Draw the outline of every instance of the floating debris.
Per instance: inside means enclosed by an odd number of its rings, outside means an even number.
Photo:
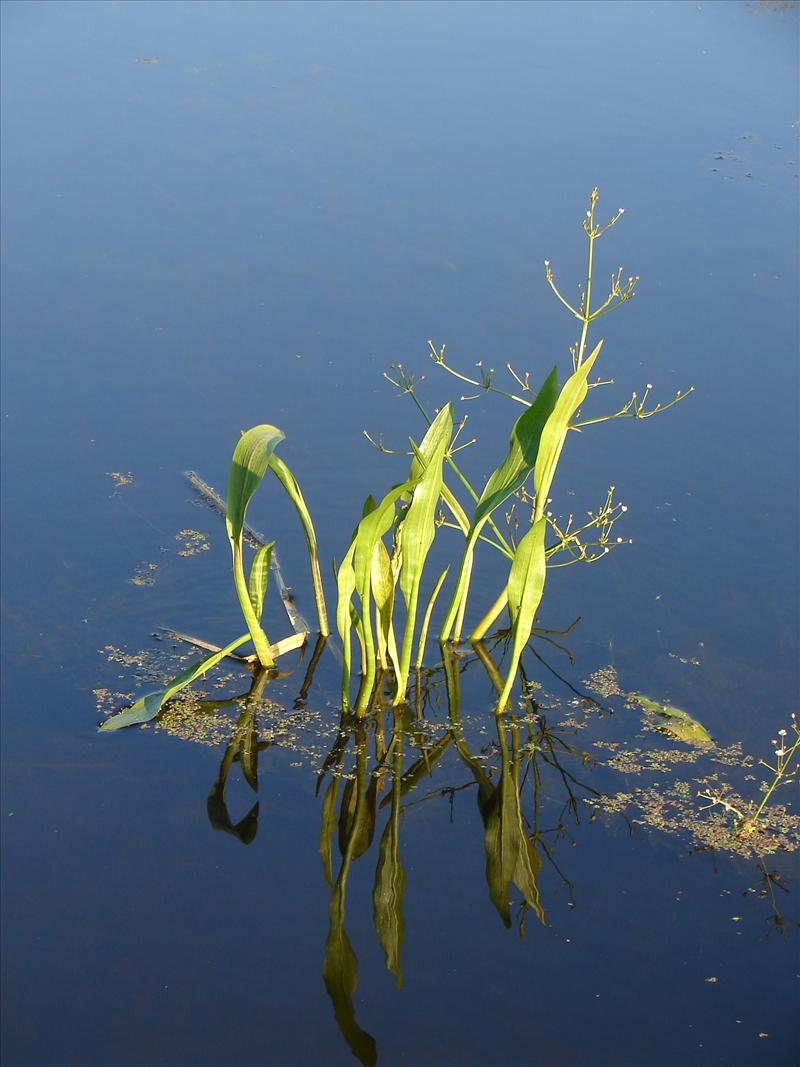
[[[142,562],[137,567],[135,571],[134,576],[128,579],[128,583],[138,586],[153,586],[155,583],[155,574],[158,568],[158,564],[154,563]]]
[[[211,544],[207,535],[197,530],[187,528],[182,530],[177,534],[175,539],[182,543],[182,547],[177,554],[182,557],[191,557],[210,550]]]
[[[687,713],[676,707],[659,703],[639,694],[631,693],[627,695],[630,702],[638,704],[650,715],[657,717],[659,730],[676,739],[690,744],[704,746],[713,746],[714,742],[710,735],[702,725]]]
[[[134,475],[130,472],[124,473],[116,471],[112,472],[106,472],[106,476],[110,477],[114,481],[115,492],[113,495],[121,488],[131,484],[134,482]]]
[[[620,687],[617,671],[611,664],[593,672],[583,683],[587,689],[605,698],[618,695],[622,696],[626,695]]]

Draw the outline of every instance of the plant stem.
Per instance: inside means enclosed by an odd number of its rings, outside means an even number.
[[[800,735],[797,739],[789,751],[784,762],[780,764],[774,780],[762,799],[762,800],[754,815],[748,821],[750,825],[755,825],[758,819],[772,794],[780,782],[787,772],[792,759],[800,745]]]
[[[581,366],[586,347],[588,329],[591,319],[591,296],[593,265],[593,254],[594,242],[597,235],[594,225],[594,213],[598,195],[596,187],[590,195],[590,208],[588,218],[588,224],[585,228],[589,238],[587,273],[587,280],[582,319],[583,325],[575,365],[576,370]]]
[[[507,604],[507,589],[505,586],[492,606],[470,636],[470,642],[480,641],[503,610]]]

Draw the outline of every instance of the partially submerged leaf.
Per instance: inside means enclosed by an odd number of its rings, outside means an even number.
[[[129,708],[110,717],[99,728],[99,732],[110,732],[125,727],[150,721],[156,717],[164,704],[178,692],[210,669],[249,639],[250,635],[246,633],[221,650],[194,662],[162,688],[143,695]]]
[[[658,728],[678,740],[701,746],[713,746],[714,742],[707,730],[695,719],[684,711],[676,707],[659,703],[640,694],[629,693],[629,699],[639,704],[646,712],[659,720]]]

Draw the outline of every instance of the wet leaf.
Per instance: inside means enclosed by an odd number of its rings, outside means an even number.
[[[682,710],[673,706],[658,703],[640,694],[631,693],[628,698],[637,703],[649,714],[655,717],[658,721],[658,728],[678,740],[691,744],[702,746],[714,745],[713,739],[702,724]]]
[[[221,650],[194,662],[162,688],[143,695],[130,707],[108,718],[99,728],[99,732],[111,732],[121,728],[150,721],[156,717],[166,701],[213,667],[230,653],[247,641],[250,635],[246,633]]]

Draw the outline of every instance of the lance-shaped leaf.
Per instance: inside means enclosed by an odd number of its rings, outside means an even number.
[[[263,612],[263,607],[269,576],[270,564],[274,542],[270,542],[256,550],[251,567],[248,585],[249,598],[256,618],[260,623]]]
[[[144,723],[154,719],[167,701],[192,682],[212,668],[224,658],[247,641],[251,635],[245,634],[222,649],[194,662],[162,688],[143,695],[130,707],[108,718],[99,728],[99,732],[111,732],[127,726]]]
[[[364,713],[371,693],[375,674],[375,650],[371,620],[371,586],[372,562],[376,543],[387,533],[393,522],[397,500],[413,488],[414,482],[407,481],[390,489],[381,501],[363,516],[356,531],[353,564],[356,588],[361,602],[361,619],[365,653],[366,668],[359,699],[355,710],[360,714]]]
[[[341,694],[343,711],[349,709],[349,689],[352,657],[351,642],[351,632],[352,624],[351,611],[353,610],[352,597],[356,584],[353,560],[355,549],[354,539],[336,573],[337,583],[337,629],[343,645],[343,661]]]
[[[441,640],[447,640],[458,615],[463,618],[474,551],[481,532],[494,510],[522,486],[535,466],[544,427],[552,413],[558,396],[557,371],[555,366],[540,388],[535,400],[517,420],[512,430],[508,453],[504,461],[490,476],[478,501],[467,537],[455,589],[441,632]],[[455,636],[457,641],[461,634],[457,632]]]
[[[412,497],[399,529],[398,538],[402,555],[402,566],[399,583],[407,607],[406,626],[403,643],[396,701],[401,703],[405,698],[406,683],[410,667],[420,583],[426,559],[435,535],[435,514],[442,487],[442,464],[452,433],[453,420],[451,404],[447,404],[439,413],[429,428],[418,450],[426,465],[414,489]],[[416,454],[411,467],[423,465]]]
[[[520,542],[511,566],[507,588],[508,604],[512,625],[512,653],[505,684],[497,705],[498,714],[505,709],[516,674],[523,648],[528,641],[542,596],[546,577],[546,560],[544,544],[547,520],[543,517],[538,519]]]
[[[294,505],[304,530],[315,598],[320,632],[324,636],[328,636],[330,632],[328,622],[318,552],[316,536],[310,513],[298,483],[289,468],[276,454],[272,453],[269,460],[269,465]]]
[[[569,427],[569,422],[588,393],[587,379],[602,347],[602,339],[590,355],[566,382],[542,431],[534,472],[534,483],[536,494],[536,503],[534,520],[541,518],[544,512],[556,469]]]

